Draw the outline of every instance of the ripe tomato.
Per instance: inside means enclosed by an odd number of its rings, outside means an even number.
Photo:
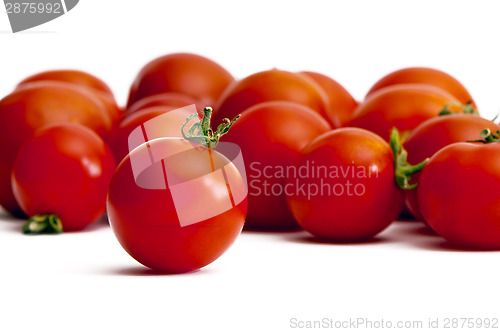
[[[491,144],[475,143],[456,143],[446,146],[433,155],[421,173],[417,192],[420,211],[428,224],[435,232],[449,241],[460,246],[487,249],[500,249],[500,193],[498,189],[500,185],[500,144],[496,142]]]
[[[403,85],[395,85],[384,88],[371,95],[360,104],[348,126],[367,129],[379,135],[388,141],[392,127],[396,127],[400,132],[411,131],[424,121],[437,116],[442,109],[449,103],[459,103],[454,97],[445,91],[433,86],[418,84],[407,84]]]
[[[223,118],[231,118],[242,112],[250,107],[259,103],[270,101],[285,101],[294,102],[309,107],[321,115],[335,126],[339,125],[333,122],[335,119],[329,108],[326,94],[316,82],[305,75],[274,69],[254,74],[232,84],[224,93],[219,100],[215,109],[215,119],[221,122]]]
[[[404,68],[393,72],[385,76],[374,84],[367,94],[367,96],[382,88],[398,84],[428,84],[443,89],[455,97],[460,103],[465,104],[473,101],[473,100],[470,94],[460,82],[450,75],[444,72],[435,69],[423,67],[412,67],[408,68]]]
[[[144,265],[156,270],[173,273],[187,272],[198,269],[211,263],[227,250],[241,232],[245,219],[247,205],[245,180],[235,165],[216,149],[180,138],[159,138],[137,147],[120,163],[111,182],[108,198],[108,217],[113,230],[122,247],[134,258]]]
[[[131,88],[127,108],[137,101],[145,97],[166,92],[173,92],[185,94],[198,100],[205,105],[213,105],[218,99],[227,86],[235,80],[229,72],[219,65],[211,60],[198,55],[185,53],[177,53],[160,57],[148,63],[138,74]]]
[[[124,114],[123,110],[118,106],[112,91],[107,84],[97,77],[85,72],[76,70],[53,70],[36,74],[25,79],[18,84],[18,88],[30,83],[48,81],[63,82],[76,85],[87,89],[99,98],[106,107],[113,121],[116,122],[120,121]]]
[[[161,125],[155,125],[153,128],[149,127],[149,133],[148,140],[164,137],[182,137],[181,130],[182,125],[186,122],[186,120],[193,112],[195,108],[183,108],[179,109],[171,106],[156,106],[137,111],[124,118],[116,130],[111,147],[116,160],[119,162],[131,151],[139,145],[129,138],[133,131],[142,130],[141,128],[147,121],[167,113],[170,113],[161,120]],[[157,118],[156,122],[160,121]]]
[[[190,96],[178,93],[168,92],[154,95],[143,98],[136,102],[127,109],[127,116],[133,113],[143,109],[158,106],[169,106],[173,108],[179,108],[193,104],[197,105],[197,109],[203,110],[203,108],[197,100]]]
[[[306,75],[318,83],[325,92],[328,98],[331,115],[333,118],[332,122],[338,124],[338,126],[344,126],[351,118],[358,104],[358,103],[344,87],[329,77],[318,73],[305,71],[301,73]]]
[[[236,144],[241,147],[247,173],[247,178],[249,189],[249,209],[247,219],[247,225],[254,228],[269,229],[286,229],[298,227],[287,206],[283,189],[286,180],[285,169],[293,164],[303,148],[312,140],[330,129],[329,123],[312,110],[302,105],[290,102],[277,101],[258,104],[243,112],[240,119],[233,126],[225,140]]]
[[[115,167],[115,162],[110,150],[101,138],[93,130],[78,124],[67,123],[48,126],[38,130],[31,139],[27,140],[19,150],[12,172],[12,186],[15,197],[23,210],[28,216],[56,214],[60,219],[64,231],[75,231],[80,230],[102,217],[105,211],[107,189]],[[37,233],[40,229],[40,223],[29,225],[27,231]]]
[[[102,136],[107,137],[111,129],[112,123],[101,102],[93,95],[86,90],[77,88],[64,83],[54,82],[39,82],[24,85],[0,101],[0,160],[0,204],[13,215],[22,216],[23,214],[13,196],[10,183],[12,166],[18,150],[22,143],[31,137],[36,129],[51,124],[74,122],[83,124],[94,130]]]
[[[341,128],[326,133],[315,139],[303,150],[287,180],[287,199],[290,209],[300,226],[317,237],[335,241],[359,241],[368,239],[381,231],[397,218],[403,207],[403,193],[394,180],[394,162],[393,153],[389,144],[380,137],[366,130],[355,128]]]
[[[462,142],[480,139],[480,133],[483,129],[489,128],[493,133],[500,129],[498,125],[493,122],[475,115],[469,114],[453,114],[451,115],[440,116],[426,121],[416,128],[406,139],[404,146],[408,153],[408,161],[412,164],[418,163],[430,157],[440,149],[450,144],[458,142]],[[419,209],[417,197],[417,189],[405,191],[405,201],[407,209],[418,219],[423,220]],[[416,173],[413,179],[413,183],[418,183],[419,179],[420,173]]]

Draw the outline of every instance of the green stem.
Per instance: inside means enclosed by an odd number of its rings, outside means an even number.
[[[480,134],[481,139],[479,140],[471,140],[466,142],[477,143],[484,143],[484,144],[500,142],[500,130],[497,130],[496,134],[493,134],[489,128],[485,128],[487,129],[482,130]]]
[[[222,123],[218,126],[215,132],[211,129],[211,119],[213,111],[211,107],[205,107],[203,119],[200,121],[196,121],[186,132],[185,129],[186,125],[199,114],[194,113],[186,119],[186,122],[182,125],[181,130],[183,137],[188,140],[204,145],[210,148],[215,148],[217,145],[221,137],[226,134],[234,123],[240,116],[239,114],[231,120],[224,118]]]
[[[479,114],[477,110],[472,106],[472,101],[469,101],[464,105],[457,103],[450,103],[446,104],[444,108],[440,111],[439,116],[454,114],[459,112],[454,112],[450,110],[450,106],[456,107],[460,109],[461,109],[463,114],[473,114],[477,115]]]
[[[398,186],[404,190],[408,190],[415,189],[418,184],[410,184],[411,176],[416,173],[421,171],[428,161],[430,159],[428,158],[416,165],[412,165],[407,161],[408,153],[404,148],[402,144],[398,130],[395,128],[393,128],[391,134],[390,141],[390,145],[392,149],[394,158],[395,166],[395,180]]]
[[[63,232],[63,228],[60,218],[55,214],[48,214],[44,215],[38,214],[29,219],[23,226],[22,230],[24,234],[58,234]]]

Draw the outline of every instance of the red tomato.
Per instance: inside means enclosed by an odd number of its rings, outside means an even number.
[[[444,72],[435,69],[422,67],[411,67],[409,68],[404,68],[393,72],[385,76],[374,84],[367,94],[367,96],[371,95],[374,92],[382,88],[398,84],[428,84],[443,89],[455,97],[460,103],[465,104],[469,102],[474,102],[470,94],[460,82],[450,75]]]
[[[372,237],[384,229],[398,217],[403,207],[403,193],[394,180],[394,162],[393,153],[389,144],[380,137],[366,130],[355,128],[341,128],[322,135],[310,143],[302,152],[287,180],[287,199],[290,209],[300,226],[317,237],[335,241],[362,241]]]
[[[13,215],[22,216],[23,214],[13,196],[10,183],[12,166],[18,150],[22,143],[31,138],[35,130],[49,124],[66,123],[70,122],[83,124],[105,137],[109,136],[112,123],[102,104],[97,98],[86,90],[77,88],[67,84],[56,82],[41,82],[27,84],[0,100],[0,150],[0,204]]]
[[[28,216],[55,214],[60,218],[64,231],[75,231],[80,230],[102,217],[105,211],[107,189],[115,167],[115,162],[110,150],[101,138],[93,130],[78,124],[65,123],[44,127],[36,132],[34,136],[23,144],[19,151],[13,167],[12,178],[12,187],[17,201]]]
[[[294,102],[309,107],[321,115],[335,126],[339,125],[333,122],[335,119],[329,108],[326,94],[316,82],[305,75],[274,69],[273,70],[265,71],[254,74],[232,84],[224,93],[219,100],[215,109],[215,119],[220,122],[224,118],[232,118],[250,107],[259,103],[270,101],[285,101]]]
[[[348,126],[364,128],[377,134],[388,141],[393,127],[396,127],[400,132],[411,131],[424,121],[437,116],[442,109],[449,103],[459,103],[454,97],[445,91],[432,86],[419,84],[406,84],[386,87],[369,96],[364,102],[360,104]]]
[[[218,64],[209,59],[195,54],[179,53],[160,57],[148,63],[138,74],[131,88],[127,108],[137,101],[145,97],[166,92],[173,92],[185,94],[198,100],[205,105],[213,105],[218,99],[227,86],[235,80],[230,73]]]
[[[325,92],[328,98],[331,115],[333,118],[332,122],[337,124],[340,126],[344,126],[351,118],[358,104],[358,103],[344,87],[329,77],[318,73],[305,71],[307,72],[301,72],[314,80]]]
[[[241,147],[247,173],[249,209],[247,219],[247,225],[254,228],[269,229],[286,229],[298,227],[287,206],[283,189],[286,180],[284,169],[291,166],[302,150],[308,143],[321,134],[331,129],[328,123],[320,116],[312,110],[302,105],[294,103],[282,102],[270,102],[258,104],[242,113],[241,117],[233,126],[225,140],[235,143]]]
[[[113,93],[107,84],[100,79],[86,72],[75,70],[53,70],[36,74],[25,79],[19,83],[18,87],[22,87],[26,84],[43,81],[50,81],[63,82],[76,85],[87,89],[96,95],[106,107],[111,117],[114,122],[120,121],[124,114],[123,110],[117,105]]]
[[[417,192],[420,210],[428,225],[438,234],[454,244],[465,247],[475,247],[485,249],[500,249],[500,193],[498,189],[500,185],[500,143],[485,144],[479,143],[454,143],[440,150],[432,156],[420,175],[419,185]]]
[[[434,118],[426,121],[416,128],[406,139],[404,146],[408,153],[408,161],[412,164],[417,164],[430,157],[440,149],[452,143],[461,142],[480,139],[480,133],[483,129],[489,128],[493,133],[500,129],[498,125],[493,122],[475,115],[467,114],[453,114]],[[409,190],[405,192],[405,202],[408,209],[415,217],[421,220],[423,219],[419,209],[417,197],[417,190]],[[414,183],[418,183],[419,179],[420,173],[416,173],[412,179]]]
[[[133,113],[143,109],[158,106],[168,106],[173,108],[179,108],[193,104],[197,105],[197,109],[203,110],[203,106],[195,99],[189,96],[178,93],[168,92],[150,96],[143,98],[136,102],[127,109],[127,116]]]
[[[227,250],[241,232],[245,218],[247,203],[241,194],[245,189],[244,180],[237,168],[222,154],[206,147],[183,139],[173,138],[161,138],[142,145],[133,151],[120,163],[111,182],[108,197],[108,217],[113,230],[121,245],[131,256],[144,265],[156,270],[173,273],[185,272],[198,269],[212,262]],[[143,171],[136,169],[142,165]]]
[[[151,127],[147,141],[148,140],[164,137],[182,137],[181,128],[191,114],[191,112],[185,109],[177,109],[176,107],[168,106],[157,106],[140,110],[133,113],[126,117],[120,124],[116,130],[111,147],[115,157],[118,162],[122,160],[128,153],[138,146],[138,145],[131,141],[129,139],[131,133],[149,120],[169,112],[168,118],[163,119],[161,126],[156,126],[154,131]]]

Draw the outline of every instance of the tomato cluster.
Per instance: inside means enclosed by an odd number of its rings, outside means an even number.
[[[314,72],[292,72],[275,69],[259,72],[237,80],[223,67],[211,60],[195,54],[177,53],[154,59],[140,71],[131,86],[126,107],[119,107],[110,88],[95,76],[77,70],[60,70],[43,72],[25,79],[11,93],[0,100],[0,205],[14,216],[30,219],[23,228],[25,233],[55,233],[80,230],[102,218],[107,208],[109,222],[121,245],[131,256],[148,267],[167,272],[185,272],[200,268],[214,261],[234,242],[243,227],[269,231],[301,228],[315,236],[331,242],[355,242],[367,240],[381,232],[406,209],[438,234],[457,245],[487,249],[500,249],[500,195],[496,189],[500,181],[500,126],[479,116],[472,96],[459,81],[444,72],[428,68],[405,68],[389,74],[374,84],[362,101],[358,101],[341,85],[330,77]]]

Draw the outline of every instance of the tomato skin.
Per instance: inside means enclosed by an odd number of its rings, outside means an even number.
[[[390,132],[394,126],[402,133],[406,131],[411,131],[424,121],[437,116],[442,109],[449,103],[459,103],[454,97],[445,91],[432,86],[419,84],[407,84],[390,86],[379,90],[371,95],[359,105],[354,114],[353,118],[347,126],[363,128],[372,131],[388,141],[390,137]]]
[[[178,93],[168,92],[154,95],[143,98],[136,102],[128,108],[126,112],[127,116],[135,112],[148,108],[159,106],[168,106],[174,108],[179,108],[193,104],[197,104],[197,109],[202,110],[202,106],[199,101],[190,96]]]
[[[452,95],[461,103],[465,105],[469,102],[473,102],[473,98],[463,85],[458,80],[446,73],[435,69],[423,67],[410,67],[395,71],[383,77],[373,85],[367,94],[367,97],[382,88],[398,84],[428,84],[443,89]]]
[[[453,143],[462,142],[481,139],[480,133],[483,129],[489,128],[493,133],[500,129],[498,125],[491,121],[472,114],[453,114],[451,115],[440,116],[426,121],[419,126],[409,135],[404,143],[404,147],[408,152],[408,161],[412,164],[417,164],[430,157],[442,148]],[[423,220],[418,204],[417,194],[417,190],[405,190],[405,205],[414,217],[418,219]],[[417,173],[412,176],[412,183],[419,183],[420,173]]]
[[[35,133],[33,137],[24,143],[19,151],[13,167],[12,178],[12,188],[17,201],[28,216],[33,216],[37,214],[57,214],[61,220],[64,231],[75,231],[80,230],[104,216],[108,185],[115,168],[115,161],[109,148],[101,138],[92,130],[81,125],[68,123],[49,126],[42,128]]]
[[[137,101],[148,96],[166,92],[172,92],[181,93],[192,97],[207,105],[213,105],[228,85],[234,81],[233,77],[228,71],[218,64],[207,58],[198,55],[186,53],[177,53],[163,56],[155,59],[144,66],[137,76],[131,87],[127,107],[129,107]]]
[[[148,146],[143,144],[126,157],[119,165],[111,181],[108,197],[107,210],[110,224],[121,245],[131,256],[144,265],[156,270],[172,273],[181,273],[198,269],[211,263],[226,251],[241,232],[245,219],[247,204],[246,198],[236,205],[224,212],[208,219],[182,227],[174,203],[172,193],[166,181],[166,189],[145,189],[136,184],[132,168],[131,158],[150,160]],[[162,138],[148,142],[151,150],[169,152],[173,154],[187,152],[188,154],[181,158],[178,165],[165,163],[170,174],[174,173],[174,177],[184,182],[210,172],[210,164],[206,148],[183,139],[169,138]],[[244,180],[231,162],[225,169],[233,191],[244,188]],[[212,181],[191,188],[193,193],[200,190],[211,193],[227,190],[225,182]],[[223,205],[225,201],[223,196],[210,194],[209,203],[215,206]],[[183,208],[205,210],[205,205],[189,200]],[[214,163],[227,163],[227,158],[213,150]],[[161,173],[158,180],[165,181]]]
[[[71,84],[82,87],[87,89],[100,99],[101,102],[105,105],[108,112],[114,122],[119,122],[124,115],[124,112],[117,104],[112,91],[108,85],[103,81],[95,76],[85,72],[77,70],[53,70],[39,73],[31,76],[25,79],[18,84],[18,88],[30,83],[52,81]]]
[[[300,73],[308,76],[321,86],[320,87],[325,91],[328,98],[332,119],[333,117],[332,123],[336,123],[338,127],[344,126],[351,118],[355,110],[359,104],[345,88],[333,79],[325,75],[314,72],[305,71]]]
[[[308,143],[321,134],[331,129],[327,121],[309,108],[295,103],[278,101],[258,104],[243,112],[240,119],[236,121],[227,135],[222,140],[234,143],[240,146],[245,164],[248,184],[248,200],[249,208],[246,223],[247,227],[270,230],[291,229],[298,227],[287,206],[284,193],[272,192],[270,188],[279,188],[284,186],[286,179],[275,174],[279,167],[291,166],[302,150]],[[270,176],[265,175],[266,170],[272,169]]]
[[[305,75],[274,69],[254,74],[235,82],[228,87],[217,103],[214,109],[215,115],[214,120],[218,123],[224,118],[233,118],[252,106],[263,102],[276,101],[283,101],[294,102],[309,107],[318,113],[330,122],[334,120],[328,105],[327,97],[324,91],[315,81]],[[337,123],[331,123],[332,125],[337,126]]]
[[[72,122],[82,124],[94,130],[102,136],[107,137],[111,131],[112,123],[102,104],[97,98],[86,90],[77,88],[67,84],[56,82],[38,82],[24,85],[0,101],[0,139],[2,143],[0,147],[0,204],[14,216],[24,216],[12,193],[10,182],[12,167],[19,148],[27,139],[31,138],[35,130],[44,126],[52,124]]]
[[[421,172],[419,185],[417,192],[420,210],[428,225],[438,234],[454,244],[465,247],[472,247],[484,249],[500,249],[500,203],[500,194],[498,190],[500,183],[500,145],[496,143],[485,144],[479,143],[455,143],[445,147],[434,154]]]
[[[331,241],[361,241],[369,239],[387,227],[392,221],[396,220],[403,208],[403,193],[394,180],[394,161],[392,151],[388,143],[374,133],[358,128],[340,128],[321,135],[309,144],[302,152],[295,165],[296,169],[303,167],[309,168],[311,175],[306,177],[301,176],[289,177],[287,183],[299,189],[300,185],[322,188],[316,195],[298,190],[292,190],[286,194],[289,207],[300,226],[317,237]],[[329,173],[317,173],[315,177],[312,174],[325,166]],[[341,171],[339,178],[329,171],[336,168]],[[356,172],[352,173],[348,167],[355,167]],[[363,168],[366,177],[359,173]],[[326,185],[330,186],[330,191],[324,189]],[[349,194],[349,182],[352,190]],[[336,194],[331,190],[336,190]]]
[[[120,161],[133,149],[137,147],[137,145],[131,146],[131,142],[129,142],[129,137],[133,130],[134,130],[149,120],[164,114],[170,112],[168,123],[164,120],[161,127],[156,131],[156,135],[150,133],[148,136],[148,140],[164,137],[182,137],[181,128],[186,121],[186,120],[191,114],[190,112],[177,109],[177,107],[169,106],[157,106],[136,111],[125,118],[120,124],[116,130],[111,147],[116,160]]]

